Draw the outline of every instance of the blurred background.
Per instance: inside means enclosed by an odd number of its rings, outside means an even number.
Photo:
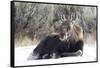
[[[58,31],[60,26],[61,26],[61,23],[63,23],[63,20],[68,20],[75,21],[83,28],[84,34],[84,42],[87,43],[92,43],[90,44],[96,43],[96,33],[97,29],[96,14],[97,10],[96,12],[96,7],[84,6],[67,5],[48,4],[36,3],[31,3],[19,2],[15,2],[13,6],[14,6],[14,11],[15,9],[14,14],[15,12],[14,18],[14,22],[12,23],[15,23],[15,45],[16,47],[21,46],[26,46],[33,45],[37,43],[44,38],[49,35]]]

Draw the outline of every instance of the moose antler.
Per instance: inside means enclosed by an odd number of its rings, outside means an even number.
[[[62,22],[67,20],[64,14],[61,15],[61,20]]]

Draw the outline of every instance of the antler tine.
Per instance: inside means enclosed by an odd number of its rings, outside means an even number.
[[[64,14],[63,13],[64,21],[66,21],[66,18]]]
[[[66,21],[66,18],[64,14],[62,14],[61,17],[61,21]]]
[[[61,14],[61,20],[63,23],[63,18]]]
[[[69,20],[72,20],[72,16],[71,14],[71,19]]]

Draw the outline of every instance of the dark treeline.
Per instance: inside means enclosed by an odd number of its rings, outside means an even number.
[[[65,5],[61,5],[47,4],[30,3],[19,2],[15,2],[14,4],[15,10],[15,37],[17,41],[25,40],[24,39],[24,37],[27,37],[33,41],[35,40],[39,40],[38,41],[46,37],[46,36],[52,34],[50,33],[58,32],[60,27],[61,27],[61,22],[62,24],[64,20],[69,20],[74,21],[80,25],[83,29],[84,31],[84,35],[88,36],[88,34],[92,34],[95,35],[96,31],[96,7],[80,6]]]

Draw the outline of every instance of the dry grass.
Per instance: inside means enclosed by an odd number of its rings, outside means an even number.
[[[39,40],[38,40],[35,38],[32,39],[34,40],[31,39],[27,36],[25,36],[19,35],[15,37],[15,47],[18,47],[29,46],[33,45],[38,44]],[[89,44],[93,46],[96,46],[97,42],[96,37],[96,32],[92,33],[85,33],[84,36],[84,42],[87,44]]]
[[[19,38],[15,38],[15,47],[19,47],[28,46],[34,45],[39,42],[39,41],[35,39],[31,40],[29,37],[25,36],[24,37],[20,36]]]
[[[96,32],[92,33],[88,33],[84,34],[84,42],[93,46],[96,46],[97,42],[96,37]]]

